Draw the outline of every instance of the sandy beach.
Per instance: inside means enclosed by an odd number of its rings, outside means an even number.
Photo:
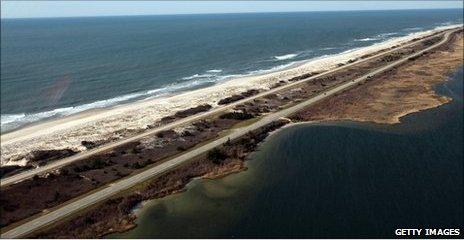
[[[252,76],[234,79],[209,87],[166,97],[144,100],[129,104],[118,106],[113,108],[88,111],[67,117],[40,123],[1,135],[1,165],[26,165],[28,153],[37,150],[44,150],[69,148],[79,152],[86,149],[80,141],[95,141],[125,137],[134,132],[142,131],[163,117],[173,114],[177,111],[204,104],[209,104],[215,107],[218,101],[226,97],[252,89],[267,89],[282,80],[286,80],[306,73],[319,72],[336,68],[337,64],[344,63],[362,56],[389,48],[409,41],[415,38],[427,36],[437,31],[456,27],[461,25],[454,25],[416,33],[403,37],[394,38],[384,42],[334,55],[309,60],[292,68],[257,76]]]

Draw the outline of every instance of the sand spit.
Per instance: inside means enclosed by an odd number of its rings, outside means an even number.
[[[366,47],[352,50],[335,55],[326,56],[311,60],[292,68],[257,76],[252,76],[234,79],[214,86],[167,97],[141,101],[105,110],[87,112],[73,116],[39,124],[2,135],[1,140],[1,165],[25,165],[27,156],[33,151],[38,150],[60,149],[67,148],[77,151],[81,151],[86,149],[80,142],[85,141],[99,141],[107,139],[117,139],[133,133],[145,130],[147,126],[154,123],[163,117],[173,114],[177,111],[204,104],[209,104],[215,107],[220,99],[252,89],[268,89],[281,80],[286,80],[306,73],[323,71],[335,68],[339,64],[354,59],[407,42],[415,38],[427,36],[441,30],[458,27],[462,25],[455,25],[451,26],[441,27],[432,30],[414,33],[404,37],[400,37]]]
[[[433,87],[446,80],[445,76],[458,67],[463,64],[463,37],[462,32],[455,36],[451,43],[438,48],[427,56],[405,64],[394,70],[385,73],[377,77],[372,81],[344,92],[327,100],[318,103],[294,115],[292,119],[299,121],[337,121],[344,120],[364,122],[372,122],[384,124],[394,124],[399,123],[402,117],[409,114],[436,107],[452,101],[451,98],[437,94]]]

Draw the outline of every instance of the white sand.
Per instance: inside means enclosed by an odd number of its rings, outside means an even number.
[[[396,38],[370,46],[334,55],[313,59],[293,68],[257,76],[242,77],[209,87],[167,97],[141,101],[130,104],[120,106],[110,109],[90,111],[59,119],[41,123],[2,135],[1,140],[1,165],[24,165],[26,162],[25,158],[31,151],[37,150],[70,148],[76,150],[86,150],[81,144],[82,140],[93,141],[100,140],[118,136],[117,131],[145,129],[147,125],[152,124],[164,116],[172,115],[177,111],[203,104],[210,104],[215,106],[220,99],[252,89],[267,89],[281,80],[285,80],[305,73],[321,71],[335,68],[337,64],[346,62],[353,59],[409,41],[415,38],[429,35],[437,31],[457,27],[462,25],[454,25],[416,33],[403,37]]]

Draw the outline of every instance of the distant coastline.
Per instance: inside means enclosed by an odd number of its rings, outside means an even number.
[[[1,21],[20,20],[27,20],[31,19],[36,20],[45,19],[43,20],[54,19],[65,19],[88,18],[113,18],[136,17],[165,17],[180,16],[178,17],[187,16],[205,16],[228,15],[239,15],[260,14],[264,15],[269,14],[284,14],[319,13],[323,13],[356,12],[392,12],[411,11],[415,11],[419,12],[424,11],[438,10],[442,11],[451,10],[459,10],[459,8],[419,8],[415,9],[399,9],[377,10],[337,10],[303,11],[287,11],[257,12],[233,12],[211,13],[189,13],[167,14],[148,14],[126,15],[102,15],[98,16],[90,15],[70,16],[62,17],[12,17],[2,18]]]

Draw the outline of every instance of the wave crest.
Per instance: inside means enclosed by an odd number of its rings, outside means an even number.
[[[274,56],[275,59],[280,61],[282,60],[286,60],[294,58],[299,55],[297,54],[285,54],[287,55]]]
[[[207,71],[209,73],[219,73],[223,71],[222,69],[212,69]]]
[[[354,40],[356,41],[365,42],[370,41],[374,41],[379,40],[379,38],[371,37],[373,38],[368,37],[367,38],[357,39]]]

